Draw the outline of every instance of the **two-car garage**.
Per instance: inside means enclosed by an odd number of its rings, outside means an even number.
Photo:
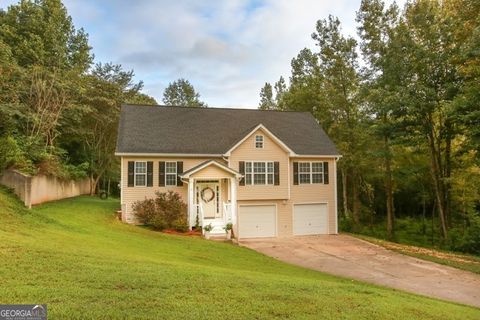
[[[238,230],[240,238],[252,238],[273,237],[277,236],[277,220],[278,213],[276,204],[262,204],[260,205],[239,205],[238,212]],[[310,203],[306,204],[294,204],[290,207],[292,211],[292,223],[293,235],[305,235],[328,234],[328,208],[326,203]]]

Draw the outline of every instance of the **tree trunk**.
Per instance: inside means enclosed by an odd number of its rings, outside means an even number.
[[[96,186],[94,184],[95,178],[94,180],[93,174],[90,174],[90,196],[93,196],[94,195]]]
[[[349,217],[348,204],[348,197],[347,180],[347,176],[344,168],[341,170],[342,180],[342,188],[343,208],[343,212],[346,218],[347,217],[348,218]]]
[[[353,210],[352,214],[355,222],[358,226],[360,223],[360,211],[361,207],[360,198],[360,192],[358,186],[359,181],[358,180],[355,173],[354,172],[352,181],[353,181],[352,187],[353,199]]]
[[[439,160],[437,156],[437,151],[435,145],[434,135],[432,131],[429,132],[429,142],[431,161],[431,173],[433,181],[435,196],[440,219],[442,235],[443,239],[448,239],[448,233],[445,216],[444,203],[443,189],[441,185],[442,183],[439,168]]]
[[[389,240],[393,239],[394,233],[394,217],[393,182],[391,164],[390,148],[389,146],[388,137],[384,137],[385,155],[385,186],[386,198],[387,220],[387,239]]]
[[[445,126],[446,134],[445,157],[445,166],[444,179],[443,183],[444,189],[445,219],[446,219],[447,226],[451,226],[450,208],[451,206],[450,195],[451,185],[450,181],[451,173],[451,155],[452,133],[452,129],[450,121],[447,120]]]

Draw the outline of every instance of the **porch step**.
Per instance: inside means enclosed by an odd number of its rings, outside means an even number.
[[[225,233],[223,235],[217,234],[211,234],[209,240],[220,241],[226,241],[227,239],[227,237]]]

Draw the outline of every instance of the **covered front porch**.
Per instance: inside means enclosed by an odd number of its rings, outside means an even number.
[[[237,184],[242,175],[224,164],[214,160],[208,160],[185,172],[181,175],[182,181],[188,184],[188,222],[190,229],[201,228],[203,234],[205,234],[204,227],[208,225],[212,227],[210,235],[226,235],[225,227],[230,223],[235,226],[237,222]]]

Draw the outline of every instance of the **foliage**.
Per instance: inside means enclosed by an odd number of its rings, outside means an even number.
[[[200,107],[207,107],[207,104],[203,102],[199,99],[200,95],[195,89],[191,83],[185,79],[181,78],[173,82],[168,85],[164,92],[163,101],[165,105],[170,106]]]
[[[277,109],[311,112],[336,144],[342,157],[339,162],[339,201],[341,230],[366,233],[393,240],[425,244],[425,228],[430,231],[436,245],[446,248],[472,252],[476,247],[476,218],[480,213],[480,156],[479,68],[480,20],[480,6],[477,0],[416,0],[407,2],[402,10],[394,3],[387,5],[381,0],[363,0],[357,13],[358,43],[353,37],[342,34],[340,19],[331,16],[318,21],[312,37],[316,45],[315,49],[304,48],[292,59],[290,80],[278,103],[273,98],[272,86],[267,83],[262,90],[260,106]]]
[[[143,87],[143,82],[133,83],[134,73],[111,63],[96,63],[92,68],[93,58],[87,35],[82,28],[76,29],[65,7],[60,0],[25,0],[11,6],[5,11],[0,11],[0,138],[10,146],[9,152],[2,153],[0,171],[10,166],[29,174],[43,173],[67,179],[91,176],[91,194],[95,193],[101,179],[118,181],[118,161],[114,156],[117,124],[121,102],[155,104],[154,99],[140,92]]]
[[[213,227],[211,223],[209,224],[204,226],[203,228],[205,232],[211,232],[213,229]]]
[[[3,137],[0,137],[0,171],[1,171],[14,165],[24,162],[25,160],[23,153],[16,141],[12,136],[7,136]]]
[[[226,232],[227,232],[233,229],[233,224],[231,223],[227,223],[225,227],[224,228]]]
[[[187,220],[187,206],[182,200],[179,194],[172,191],[167,192],[169,193],[164,193],[156,192],[156,197],[153,199],[147,199],[135,202],[132,207],[135,214],[139,221],[144,224],[152,227],[158,230],[171,229],[175,229],[179,231],[185,231],[188,229]]]

